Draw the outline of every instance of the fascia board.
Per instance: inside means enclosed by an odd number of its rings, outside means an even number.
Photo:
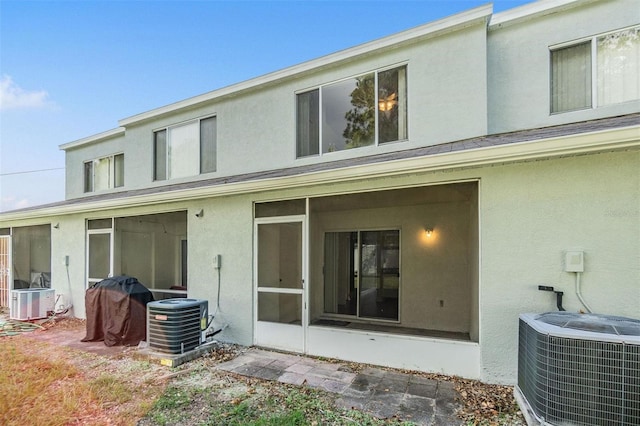
[[[492,4],[487,4],[467,11],[376,40],[350,48],[255,78],[161,107],[120,120],[119,125],[125,127],[136,123],[172,113],[179,110],[191,108],[200,104],[263,86],[310,71],[315,71],[366,55],[374,53],[388,48],[395,47],[420,39],[463,28],[483,20],[486,22],[492,14]]]
[[[121,136],[125,134],[125,127],[119,127],[98,134],[87,137],[74,141],[60,145],[59,146],[59,150],[67,150],[94,143],[100,142],[117,136]]]
[[[374,178],[452,169],[476,167],[498,164],[625,149],[640,149],[640,125],[624,128],[572,135],[553,138],[451,152],[421,157],[369,164],[292,176],[233,183],[217,186],[165,192],[59,207],[46,208],[23,212],[0,214],[1,218],[6,221],[91,212],[125,207],[138,207],[163,203],[184,202],[205,198],[244,194],[255,192],[297,188]]]
[[[489,31],[502,28],[542,16],[558,12],[582,5],[595,2],[600,0],[547,0],[545,1],[536,1],[519,7],[495,14],[491,18],[488,27]]]

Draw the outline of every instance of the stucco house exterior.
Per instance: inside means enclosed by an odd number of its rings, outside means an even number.
[[[74,316],[85,317],[84,294],[90,285],[112,275],[131,275],[152,290],[156,299],[185,296],[207,300],[217,323],[224,326],[220,340],[340,359],[463,376],[496,383],[516,382],[519,313],[556,310],[555,295],[537,289],[542,284],[564,292],[564,308],[640,318],[640,9],[635,1],[547,0],[494,14],[490,4],[359,46],[120,120],[117,128],[60,146],[66,155],[66,201],[0,214],[0,259],[4,259],[5,304],[10,290],[40,279],[61,295],[58,308],[71,305]],[[566,252],[584,253],[584,273],[566,272]],[[578,282],[583,300],[575,292]]]

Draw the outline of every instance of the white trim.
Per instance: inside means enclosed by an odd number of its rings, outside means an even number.
[[[125,135],[125,127],[119,127],[114,129],[110,130],[94,135],[83,138],[78,140],[63,144],[59,145],[59,150],[67,150],[90,144],[95,143],[118,136]]]
[[[176,122],[172,124],[163,126],[157,128],[153,128],[152,131],[154,133],[159,131],[168,130],[189,124],[193,122],[199,122],[210,118],[217,117],[217,112],[212,114],[208,114],[194,118],[187,119],[182,121]]]
[[[619,33],[626,31],[632,30],[640,27],[637,23],[633,25],[624,27],[583,37],[572,40],[554,44],[549,46],[550,51],[558,50],[563,48],[570,47],[584,43],[590,42],[597,45],[597,40],[608,35]],[[592,58],[594,58],[597,56],[593,53]]]
[[[488,27],[489,30],[499,29],[511,25],[539,17],[566,10],[600,0],[547,0],[545,1],[538,1],[530,3],[502,12],[492,15]]]
[[[116,170],[115,157],[122,155],[123,157],[123,168],[124,166],[124,151],[121,151],[114,154],[94,158],[83,161],[83,184],[84,194],[100,193],[112,191],[115,189],[124,187],[124,183],[120,186],[116,186]],[[105,159],[109,159],[109,170],[108,187],[106,188],[95,190],[95,162],[97,162]],[[91,190],[86,190],[86,166],[88,163],[92,163],[92,186]]]
[[[204,198],[243,194],[252,192],[269,191],[359,180],[366,178],[394,176],[415,173],[484,166],[499,163],[504,163],[600,152],[612,150],[637,149],[640,145],[640,125],[626,127],[523,142],[424,156],[301,174],[292,176],[246,181],[205,187],[163,192],[84,203],[79,198],[77,203],[61,206],[44,207],[39,209],[2,213],[0,217],[5,221],[77,213],[90,213],[122,207],[125,202],[128,207],[138,207],[170,202],[181,202]]]
[[[307,217],[306,212],[302,215],[281,216],[261,218],[254,218],[253,231],[253,289],[252,293],[253,301],[253,323],[253,344],[260,346],[265,346],[277,349],[305,353],[307,341],[306,336],[307,324],[308,296],[307,285],[308,279],[307,262],[308,250]],[[291,288],[259,287],[258,268],[259,244],[258,231],[260,225],[282,224],[285,223],[295,223],[300,225],[301,239],[301,288]],[[299,295],[301,299],[301,324],[288,324],[258,320],[258,297],[260,293],[283,294]]]
[[[354,60],[359,57],[372,54],[388,48],[395,48],[422,38],[435,36],[467,27],[483,20],[488,20],[492,13],[493,9],[491,4],[487,4],[420,26],[354,47],[350,48],[268,74],[177,102],[123,119],[119,121],[119,126],[127,126],[200,104],[276,82],[311,71],[318,71],[324,67],[337,65],[338,63],[350,60]]]
[[[321,326],[308,326],[308,346],[307,351],[308,355],[320,356],[376,365],[380,365],[396,368],[459,376],[471,379],[480,379],[481,367],[481,358],[480,345],[477,343],[417,336],[397,335],[379,332],[356,330],[347,330]]]
[[[86,229],[86,236],[85,240],[86,246],[85,254],[86,258],[85,265],[85,281],[84,285],[85,290],[89,287],[89,283],[96,283],[113,275],[114,257],[115,233],[113,227],[113,218],[112,221],[112,228],[90,229]],[[93,235],[109,235],[109,272],[107,277],[89,277],[89,265],[91,257],[90,248],[90,237]]]
[[[477,295],[477,305],[476,328],[477,332],[476,343],[481,344],[483,340],[483,329],[481,326],[483,319],[482,301],[483,282],[482,273],[483,269],[482,228],[482,211],[483,213],[482,198],[483,193],[482,186],[482,179],[478,178],[474,180],[477,186],[476,194],[477,198],[476,202],[477,212],[476,218],[477,222],[477,237],[476,242],[478,251],[476,260],[477,262],[477,275],[476,279]]]
[[[309,158],[322,157],[328,155],[335,155],[342,152],[360,148],[377,147],[409,140],[409,129],[408,125],[409,117],[408,73],[408,60],[407,60],[383,67],[376,68],[367,71],[317,85],[304,90],[295,91],[295,114],[294,118],[296,127],[295,161],[301,161]],[[374,139],[373,144],[359,147],[349,148],[345,148],[334,151],[330,151],[324,152],[323,125],[324,97],[323,98],[324,89],[328,88],[337,84],[354,80],[367,75],[373,75],[374,81],[374,107],[375,111],[374,122]],[[379,139],[380,113],[378,104],[379,100],[379,74],[384,72],[404,69],[404,83],[405,89],[404,98],[404,114],[398,113],[399,134],[401,122],[407,123],[405,127],[404,137],[394,140],[386,141],[381,143]],[[311,154],[299,156],[297,151],[298,147],[298,96],[310,93],[318,90],[318,154]]]
[[[590,110],[600,108],[607,105],[600,105],[600,101],[598,98],[598,40],[599,39],[608,35],[620,33],[631,30],[640,29],[640,25],[635,24],[633,25],[610,31],[604,32],[570,41],[564,42],[549,46],[549,50],[550,54],[556,51],[576,46],[583,44],[590,43],[591,93],[591,106],[584,107],[570,110],[552,111],[549,113],[552,115],[562,114],[579,110]],[[549,56],[550,64],[549,65],[550,72],[553,65],[551,62],[551,56]],[[637,100],[631,100],[617,103],[633,102],[637,102]]]
[[[295,325],[269,322],[262,322],[254,321],[254,344],[257,346],[262,346],[280,350],[304,353],[304,336],[303,327],[299,325]],[[264,336],[278,336],[278,341],[263,339]]]
[[[291,288],[266,287],[257,287],[257,292],[262,293],[270,293],[293,294],[299,294],[297,295],[303,294],[303,289]]]

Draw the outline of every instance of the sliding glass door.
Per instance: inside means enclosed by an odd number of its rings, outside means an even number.
[[[400,259],[400,230],[374,230],[368,231],[325,232],[324,251],[324,314],[356,317],[366,319],[373,319],[399,321]]]

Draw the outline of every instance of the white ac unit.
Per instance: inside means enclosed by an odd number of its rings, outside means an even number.
[[[34,289],[27,289],[11,290],[10,318],[17,320],[26,320],[46,318],[49,312],[54,311],[55,299],[55,291],[52,289],[32,288]]]
[[[515,396],[529,425],[631,426],[640,424],[640,320],[606,315],[559,312],[540,314],[521,314],[519,325],[518,381],[515,391]]]

